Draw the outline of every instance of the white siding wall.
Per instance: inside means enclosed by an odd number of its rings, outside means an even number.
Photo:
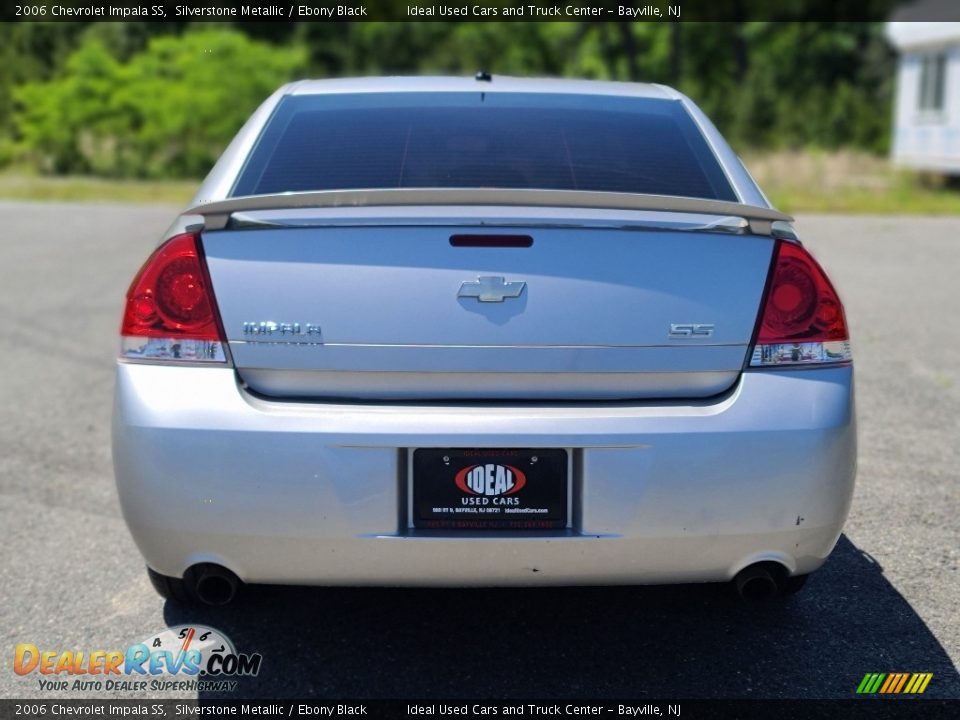
[[[897,164],[921,169],[938,170],[960,175],[960,43],[950,46],[934,46],[902,50],[898,67],[892,157]],[[920,81],[923,55],[944,50],[947,54],[944,107],[943,113],[933,114],[921,112],[919,106]]]

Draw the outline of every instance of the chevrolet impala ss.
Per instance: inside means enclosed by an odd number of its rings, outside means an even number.
[[[474,78],[377,78],[297,82],[281,88],[251,116],[130,285],[121,325],[113,431],[114,468],[123,512],[159,594],[182,601],[227,602],[244,583],[440,586],[636,584],[732,581],[744,597],[768,597],[796,590],[830,555],[847,515],[857,468],[853,374],[846,318],[837,292],[787,216],[775,210],[714,126],[686,96],[661,85],[517,79],[482,74]]]

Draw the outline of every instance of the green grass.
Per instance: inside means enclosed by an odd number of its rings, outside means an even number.
[[[942,177],[894,169],[888,159],[859,153],[789,152],[765,153],[754,151],[745,154],[744,161],[770,200],[777,208],[789,213],[908,214],[917,215],[960,215],[960,191],[950,188]]]
[[[118,180],[87,177],[53,177],[0,173],[0,199],[49,201],[152,203],[187,205],[199,185],[199,181],[160,181]]]
[[[921,215],[960,215],[960,190],[948,186],[943,179],[894,169],[886,158],[848,152],[771,152],[751,151],[743,154],[747,166],[776,207],[788,213],[910,214]],[[51,177],[0,172],[0,199],[55,201],[156,203],[186,205],[195,191],[199,181],[161,181],[115,180],[87,177]]]
[[[777,208],[789,214],[810,213],[864,214],[881,215],[960,215],[960,193],[953,191],[923,188],[916,189],[911,187],[899,188],[887,193],[850,189],[826,193],[788,186],[772,188],[766,191],[769,199]]]

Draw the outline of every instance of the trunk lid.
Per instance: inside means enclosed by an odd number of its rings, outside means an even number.
[[[660,226],[625,226],[621,218],[592,211],[599,220],[507,217],[492,226],[489,218],[445,218],[443,212],[350,222],[342,211],[326,217],[204,232],[201,240],[233,359],[240,377],[253,391],[275,397],[409,400],[484,399],[572,400],[706,397],[729,389],[741,372],[752,337],[774,245],[769,237],[685,230]],[[531,237],[530,247],[457,247],[450,242],[453,235]],[[490,293],[508,295],[500,302],[487,302]]]

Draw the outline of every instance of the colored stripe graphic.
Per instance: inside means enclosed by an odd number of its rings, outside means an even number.
[[[888,693],[892,684],[895,685],[899,678],[899,674],[895,673],[889,674],[886,680],[883,684],[879,691],[881,693]]]
[[[905,693],[920,694],[924,692],[932,677],[932,673],[915,673],[911,678],[904,691]]]
[[[871,694],[876,692],[886,675],[882,673],[868,673],[864,678],[857,690],[857,694]]]
[[[867,673],[863,678],[856,691],[857,694],[923,694],[933,677],[933,673]]]
[[[907,680],[909,676],[909,673],[891,673],[888,678],[879,691],[881,693],[899,693],[904,684]]]
[[[908,678],[908,673],[900,673],[901,677],[897,685],[892,691],[896,693],[900,693]]]

